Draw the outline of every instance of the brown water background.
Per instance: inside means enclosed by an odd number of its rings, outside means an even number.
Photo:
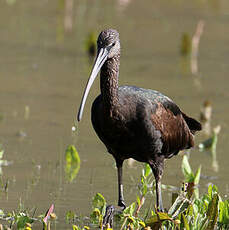
[[[13,163],[8,166],[2,166],[2,181],[8,181],[8,193],[0,192],[0,209],[11,211],[17,208],[21,201],[26,208],[38,207],[37,213],[45,212],[51,204],[55,203],[55,211],[58,217],[57,229],[70,229],[71,225],[65,224],[65,215],[68,210],[84,215],[90,213],[91,197],[97,192],[101,192],[109,203],[117,203],[117,178],[113,160],[95,134],[90,121],[90,107],[93,100],[99,93],[99,82],[97,78],[88,99],[82,122],[77,126],[78,130],[74,135],[72,130],[81,98],[92,64],[85,51],[85,40],[89,33],[94,30],[97,35],[104,28],[116,28],[120,34],[122,50],[120,76],[120,83],[155,89],[169,96],[189,115],[199,119],[200,109],[205,100],[211,101],[213,108],[212,126],[221,125],[217,149],[218,173],[212,167],[212,158],[206,153],[192,150],[190,162],[194,171],[202,164],[202,175],[200,183],[200,192],[206,191],[208,183],[212,182],[218,186],[222,197],[227,197],[229,192],[228,178],[229,172],[228,136],[229,112],[228,102],[229,98],[229,64],[229,0],[202,0],[184,1],[180,0],[130,1],[98,1],[86,0],[74,1],[72,11],[66,12],[65,1],[1,0],[0,6],[0,141],[5,151],[3,158]],[[199,72],[194,76],[190,70],[190,58],[185,58],[180,55],[181,38],[183,33],[194,34],[198,21],[203,20],[205,24],[200,43],[198,61]],[[142,164],[136,163],[131,167],[126,163],[124,167],[124,188],[127,204],[135,201]],[[81,169],[72,184],[65,180],[65,149],[70,144],[75,144],[81,159]],[[181,170],[181,155],[166,162],[163,183],[179,187],[184,179]],[[171,193],[164,191],[163,196],[166,207],[170,204]],[[208,137],[200,133],[195,140],[197,144]],[[70,20],[70,28],[66,20]]]

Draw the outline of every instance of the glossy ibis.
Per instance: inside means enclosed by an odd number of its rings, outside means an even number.
[[[91,118],[93,126],[97,134],[106,147],[108,151],[115,159],[118,172],[118,186],[119,192],[118,205],[125,209],[123,193],[122,174],[122,166],[125,159],[132,158],[141,162],[147,162],[150,166],[156,179],[156,204],[159,211],[163,211],[162,197],[161,192],[161,180],[163,172],[164,160],[176,155],[180,150],[190,148],[194,146],[194,136],[195,132],[201,130],[201,123],[183,113],[180,109],[171,99],[157,91],[130,86],[118,86],[118,82],[120,58],[120,46],[119,33],[115,30],[109,29],[101,32],[97,41],[97,56],[89,79],[87,83],[78,113],[78,121],[81,120],[84,107],[89,90],[99,71],[101,70],[100,77],[100,84],[101,94],[97,97],[93,103],[91,111]]]

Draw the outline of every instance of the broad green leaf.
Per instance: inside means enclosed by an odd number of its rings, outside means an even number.
[[[97,193],[93,198],[92,202],[93,208],[97,208],[101,211],[102,210],[105,205],[106,207],[106,203],[105,199],[101,193]]]
[[[80,162],[80,158],[78,153],[74,145],[69,145],[66,150],[65,155],[67,164],[68,163],[75,164],[79,164]]]
[[[70,145],[66,150],[65,155],[66,163],[65,170],[68,181],[72,182],[75,178],[79,171],[80,167],[80,158],[78,153],[75,147],[76,146]]]

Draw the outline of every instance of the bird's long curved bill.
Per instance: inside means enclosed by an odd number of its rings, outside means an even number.
[[[93,83],[96,77],[102,66],[107,59],[108,55],[108,50],[105,48],[100,48],[98,51],[96,59],[92,70],[86,86],[84,92],[81,102],[77,117],[77,120],[80,121],[82,117],[83,111],[88,94]]]

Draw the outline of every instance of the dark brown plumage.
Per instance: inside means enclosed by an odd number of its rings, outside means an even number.
[[[118,205],[125,208],[123,193],[122,176],[122,166],[124,159],[133,158],[138,161],[149,163],[155,176],[156,183],[157,207],[161,212],[163,208],[161,193],[161,178],[163,173],[164,159],[169,158],[177,154],[180,150],[190,148],[194,146],[194,133],[202,129],[200,123],[184,114],[172,100],[157,91],[130,86],[118,86],[118,81],[120,57],[120,46],[119,35],[117,31],[110,29],[101,32],[97,42],[98,50],[97,57],[82,100],[78,115],[78,121],[81,119],[84,106],[88,92],[96,76],[101,68],[100,81],[101,94],[95,100],[92,106],[91,117],[93,126],[98,136],[106,146],[108,151],[115,158],[118,170],[119,199]]]

